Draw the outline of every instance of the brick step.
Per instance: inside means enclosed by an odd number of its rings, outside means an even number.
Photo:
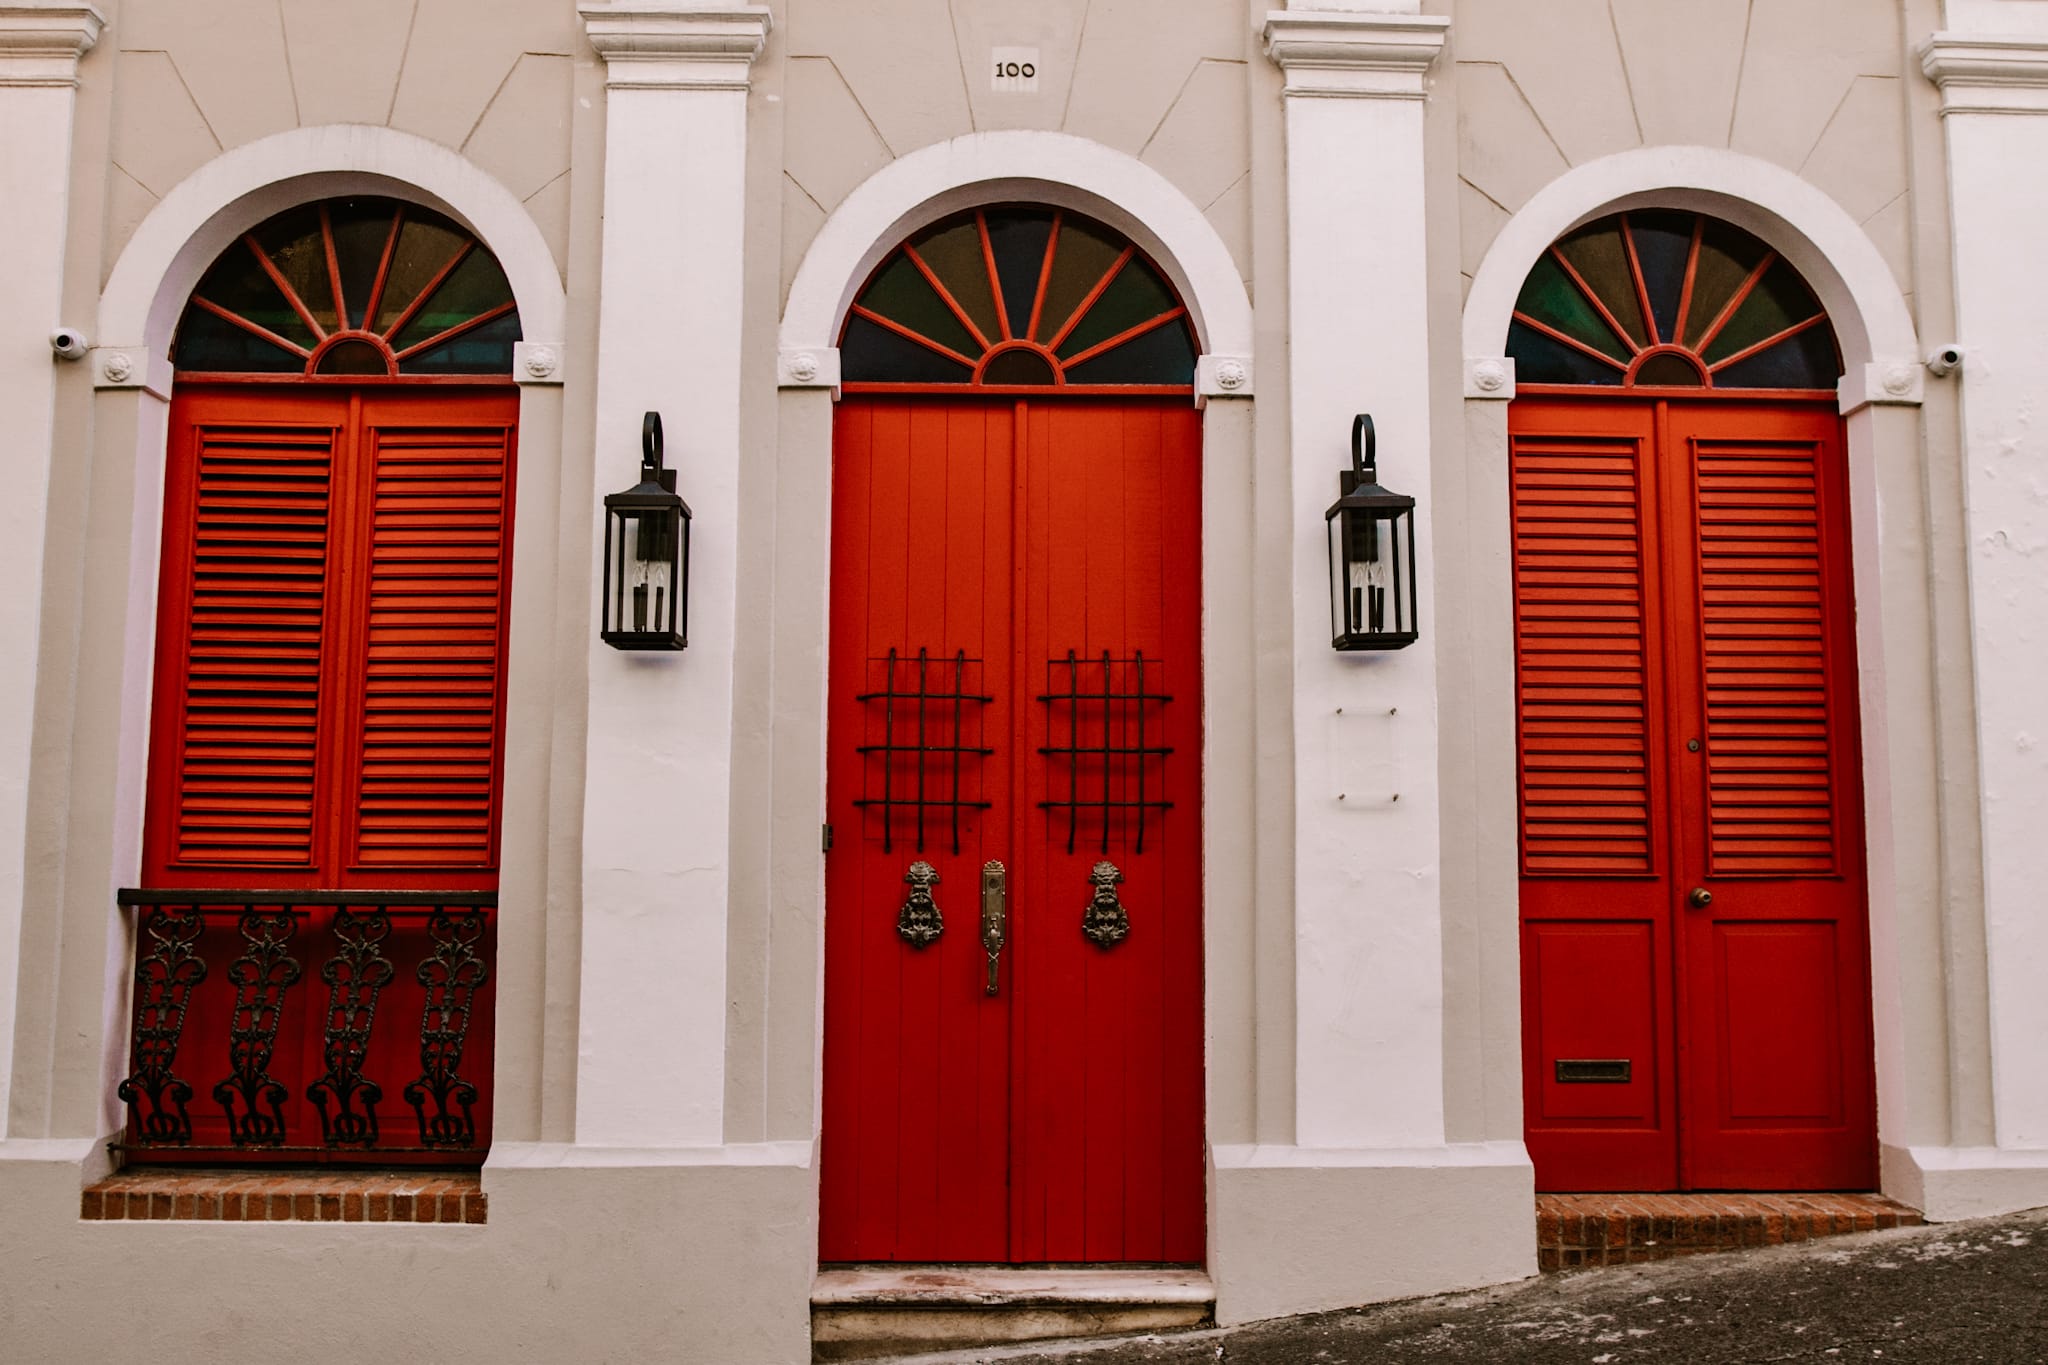
[[[1536,1200],[1539,1264],[1542,1271],[1628,1263],[1761,1246],[1804,1242],[1827,1236],[1922,1224],[1920,1212],[1874,1193],[1705,1193],[1701,1194],[1539,1194]]]
[[[82,1191],[81,1218],[87,1220],[273,1221],[480,1224],[486,1221],[487,1202],[478,1173],[439,1171],[346,1171],[129,1169],[102,1179]]]

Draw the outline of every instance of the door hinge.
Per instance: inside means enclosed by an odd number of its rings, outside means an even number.
[[[833,845],[833,828],[831,824],[826,823],[821,826],[821,852],[829,852]]]

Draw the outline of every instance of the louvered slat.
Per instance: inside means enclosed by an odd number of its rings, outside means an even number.
[[[1649,703],[1645,655],[1645,580],[1637,447],[1632,441],[1517,439],[1513,454],[1513,501],[1523,868],[1526,875],[1640,875],[1654,870],[1650,826]]]
[[[506,450],[503,432],[387,430],[376,433],[356,846],[359,865],[382,867],[478,867],[494,862],[493,819]]]
[[[1709,853],[1714,874],[1825,874],[1835,870],[1837,834],[1831,797],[1830,722],[1825,662],[1823,566],[1816,448],[1805,445],[1743,445],[1702,442],[1697,447],[1702,655],[1708,757]]]
[[[326,626],[326,572],[333,435],[325,430],[242,431],[201,431],[198,440],[186,700],[178,751],[175,851],[182,864],[304,868],[312,865],[322,655]]]

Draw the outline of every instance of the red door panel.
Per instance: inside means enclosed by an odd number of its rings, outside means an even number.
[[[827,969],[821,1257],[828,1261],[1200,1261],[1203,1237],[1199,807],[1199,426],[1184,404],[847,399],[836,414],[828,766]],[[1008,884],[1008,932],[992,996],[980,933],[981,869],[1001,862]],[[943,932],[921,949],[897,933],[913,862],[932,867]],[[1101,862],[1114,862],[1129,935],[1106,947],[1081,932]]]
[[[1874,1117],[1847,527],[1839,419],[1818,404],[1521,399],[1511,409],[1523,870],[1522,899],[1527,1134],[1541,1189],[1864,1188],[1875,1182]]]

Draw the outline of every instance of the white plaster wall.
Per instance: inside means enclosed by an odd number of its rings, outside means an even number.
[[[2042,913],[2041,892],[2048,876],[2048,710],[2043,707],[2043,679],[2048,677],[2048,622],[2041,609],[2041,591],[2048,578],[2048,365],[2048,271],[2041,254],[2041,224],[2048,219],[2048,111],[2029,115],[1951,113],[1947,121],[1952,179],[1958,334],[1966,350],[1963,414],[1968,466],[1969,558],[1977,688],[1996,1139],[2001,1147],[2048,1148],[2048,1069],[2041,1064],[2048,1034],[2048,916]]]
[[[0,475],[9,491],[0,506],[0,680],[0,1139],[10,1131],[17,988],[27,875],[30,774],[41,645],[45,547],[56,416],[57,365],[51,351],[50,332],[61,323],[87,332],[90,319],[64,316],[62,270],[69,225],[76,53],[91,46],[99,31],[98,14],[88,9],[55,10],[39,16],[34,7],[0,16],[0,143],[0,250],[0,324],[0,411],[8,415],[9,438],[0,449]]]

